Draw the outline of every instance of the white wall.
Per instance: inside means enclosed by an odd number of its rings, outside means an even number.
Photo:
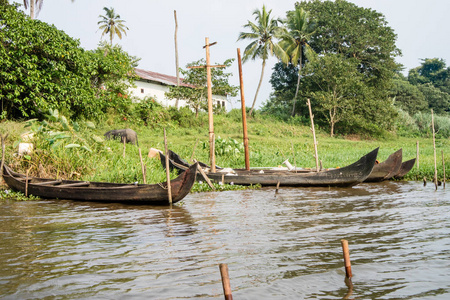
[[[137,88],[131,88],[130,91],[132,96],[142,100],[146,97],[155,97],[157,102],[164,106],[164,107],[175,106],[176,100],[174,99],[167,99],[164,94],[169,91],[169,86],[161,84],[145,81],[139,80],[134,82]],[[213,104],[224,106],[227,110],[227,98],[224,96],[213,95]],[[186,101],[180,98],[179,103],[179,107],[189,106]]]

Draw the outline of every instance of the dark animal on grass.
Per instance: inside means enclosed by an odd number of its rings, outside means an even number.
[[[119,139],[123,143],[124,141],[128,143],[135,144],[139,147],[138,141],[137,134],[134,130],[130,129],[119,129],[117,130],[111,130],[105,133],[104,135],[106,139]]]

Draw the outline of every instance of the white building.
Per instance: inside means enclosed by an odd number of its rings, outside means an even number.
[[[176,100],[166,98],[165,93],[169,91],[169,86],[177,86],[177,79],[175,76],[171,76],[136,68],[135,72],[139,77],[139,79],[135,81],[136,88],[131,88],[130,91],[131,95],[137,99],[143,99],[146,97],[155,97],[157,102],[166,107],[175,106]],[[213,95],[213,105],[218,105],[222,106],[226,108],[227,99],[226,96]],[[179,107],[187,106],[187,102],[183,99],[179,99]],[[181,79],[181,85],[189,86],[190,85],[183,84]]]

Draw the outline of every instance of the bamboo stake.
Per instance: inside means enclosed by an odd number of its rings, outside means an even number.
[[[434,176],[433,180],[435,184],[435,188],[437,191],[438,186],[437,177],[437,162],[436,153],[435,136],[434,119],[433,109],[431,109],[432,125],[432,136],[433,140],[434,156]]]
[[[25,189],[25,197],[28,197],[28,183],[29,173],[29,169],[26,170],[26,174]]]
[[[227,264],[223,264],[223,263],[219,265],[219,267],[221,275],[223,288],[224,294],[224,299],[227,300],[231,300],[233,299],[231,289],[229,276],[228,272],[228,268]]]
[[[280,185],[280,181],[278,181],[276,187],[275,195],[276,194],[278,194],[279,187]]]
[[[178,27],[178,26],[176,10],[174,10],[175,29],[174,37],[175,49],[175,54],[176,70],[177,86],[181,85],[180,84],[179,67],[178,44],[177,39]],[[176,99],[175,106],[178,110],[179,103],[179,99],[177,97]]]
[[[5,155],[6,138],[8,137],[8,132],[5,136],[1,135],[0,135],[2,147],[2,154],[0,168],[0,180],[3,180],[3,169],[4,165]]]
[[[143,183],[146,184],[146,180],[145,167],[143,161],[141,150],[139,147],[138,151],[139,149],[139,155],[140,159],[141,169],[143,177]]]
[[[215,191],[215,187],[214,186],[203,170],[199,164],[198,166],[198,170],[201,174],[202,176],[210,187],[211,189]]]
[[[171,206],[172,202],[171,185],[170,180],[170,174],[169,157],[167,141],[166,134],[166,130],[164,127],[164,140],[165,150],[165,154],[166,160],[165,158],[166,170],[167,185],[168,193],[168,197],[169,203]]]
[[[199,139],[197,139],[195,144],[193,150],[192,154],[191,159],[190,161],[194,161],[194,158],[195,150],[199,141]]]
[[[125,158],[126,143],[126,139],[124,137],[123,139],[123,158]]]
[[[297,172],[297,169],[296,160],[294,146],[292,140],[291,142],[292,152],[293,156],[294,168],[295,172]]]
[[[416,167],[418,171],[419,169],[419,141],[416,141]]]
[[[443,170],[443,189],[445,189],[446,176],[445,171],[445,166],[444,153],[442,149],[441,151],[442,158]]]
[[[316,172],[319,172],[319,161],[318,156],[317,143],[315,133],[314,123],[313,118],[314,120],[314,114],[313,116],[310,102],[310,99],[307,99],[307,105],[308,105],[311,122],[313,136],[314,142],[315,155],[316,167]]]
[[[240,82],[241,105],[242,114],[243,130],[244,149],[245,151],[245,166],[246,170],[250,170],[249,155],[249,150],[248,139],[247,128],[246,111],[245,102],[244,91],[243,78],[241,57],[240,50],[238,47],[237,51],[238,61],[239,74]]]
[[[342,238],[341,243],[343,251],[344,261],[345,265],[346,277],[349,279],[353,278],[352,277],[351,265],[350,258],[349,254],[348,241]]]

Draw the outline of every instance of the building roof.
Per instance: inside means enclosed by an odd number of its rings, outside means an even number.
[[[135,68],[135,71],[136,75],[140,77],[141,79],[146,80],[152,81],[168,85],[176,86],[177,84],[177,80],[176,76],[172,76],[145,70],[141,69]],[[180,84],[184,86],[186,86],[193,87],[193,86],[186,84],[182,83],[183,79],[181,77],[180,79]]]

